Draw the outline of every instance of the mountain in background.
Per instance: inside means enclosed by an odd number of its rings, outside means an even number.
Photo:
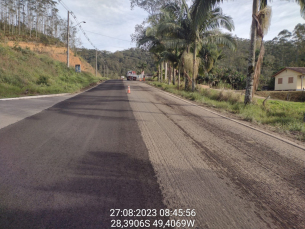
[[[98,51],[98,56],[97,60],[98,72],[104,76],[104,69],[107,77],[116,78],[120,76],[126,76],[127,71],[130,70],[136,71],[139,75],[141,71],[139,66],[143,63],[145,63],[146,67],[144,70],[145,74],[149,74],[150,75],[154,74],[157,70],[152,54],[141,49],[135,48],[131,48],[123,51],[118,51],[113,53],[106,51]],[[77,54],[79,55],[89,63],[95,67],[96,61],[96,50],[90,50],[86,49],[78,49]]]

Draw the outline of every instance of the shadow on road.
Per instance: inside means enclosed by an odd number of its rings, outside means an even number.
[[[0,218],[1,228],[40,228],[76,228],[111,228],[111,220],[120,219],[136,219],[140,220],[145,219],[150,219],[155,220],[161,218],[147,217],[110,217],[110,209],[159,209],[163,208],[161,194],[153,176],[154,172],[152,166],[148,161],[140,160],[130,156],[126,153],[102,152],[97,151],[95,152],[88,152],[86,156],[79,162],[67,181],[54,184],[45,188],[34,187],[35,191],[47,193],[52,197],[45,200],[49,202],[50,207],[39,210],[31,210],[25,211],[17,210],[8,210],[2,209]]]

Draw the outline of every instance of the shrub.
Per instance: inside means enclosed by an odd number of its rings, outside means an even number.
[[[38,80],[36,82],[37,85],[44,85],[49,86],[48,80],[49,82],[48,77],[44,76],[40,76]]]

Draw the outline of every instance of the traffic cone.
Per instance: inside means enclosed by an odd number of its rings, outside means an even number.
[[[131,93],[130,90],[130,86],[128,86],[128,88],[127,93],[130,94]]]

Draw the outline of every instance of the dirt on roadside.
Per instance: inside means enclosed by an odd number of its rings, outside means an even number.
[[[46,46],[42,44],[29,42],[19,42],[18,45],[22,48],[28,48],[31,50],[40,54],[46,54],[52,58],[58,61],[65,63],[67,62],[67,48],[65,47],[50,46]],[[70,60],[69,58],[70,66],[73,67],[76,65],[81,65],[81,70],[95,74],[95,70],[90,64],[83,60],[78,56],[75,56],[74,52],[70,49],[69,48],[70,56]],[[17,43],[13,41],[9,41],[10,42],[7,42],[8,46],[13,47]]]

